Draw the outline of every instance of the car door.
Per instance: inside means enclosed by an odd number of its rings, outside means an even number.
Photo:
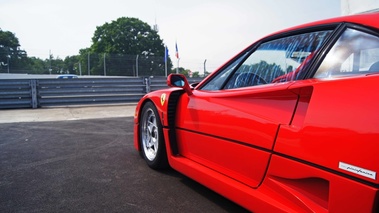
[[[246,184],[251,187],[258,187],[266,171],[274,145],[275,139],[280,125],[290,123],[299,98],[299,90],[288,90],[289,86],[296,80],[300,79],[309,62],[331,33],[331,30],[325,30],[302,33],[265,41],[241,54],[216,73],[206,82],[193,91],[193,95],[184,95],[179,99],[176,120],[176,127],[178,144],[180,155],[185,157],[200,165],[221,173],[228,177]]]

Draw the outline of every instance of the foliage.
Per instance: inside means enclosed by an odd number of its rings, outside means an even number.
[[[184,67],[179,67],[178,69],[178,73],[181,74],[182,74],[188,77],[201,77],[199,73],[200,72],[192,72],[191,70],[183,68]],[[171,70],[170,73],[176,73],[177,71],[177,69],[175,68]]]
[[[92,51],[98,53],[126,54],[129,55],[144,55],[149,56],[153,55],[164,56],[164,45],[157,32],[151,28],[148,24],[143,22],[136,18],[129,18],[123,17],[109,23],[105,23],[104,25],[97,27],[93,37],[92,38],[93,43],[91,47]]]
[[[200,77],[200,76],[199,72],[193,72],[192,77]]]
[[[29,57],[24,60],[25,62],[22,69],[25,70],[25,73],[32,74],[41,74],[42,72],[43,71],[47,71],[42,73],[47,74],[48,74],[48,69],[45,65],[45,62],[42,60],[38,58],[33,57]],[[13,68],[12,71],[13,72],[15,72]]]
[[[90,63],[91,67],[91,73],[96,74],[101,74],[102,70],[104,70],[104,62],[106,63],[108,72],[114,75],[135,75],[140,74],[136,64],[146,73],[143,75],[152,75],[160,73],[161,74],[164,70],[164,60],[161,58],[164,57],[165,51],[164,45],[157,32],[151,28],[148,24],[143,22],[136,18],[121,17],[116,20],[98,27],[97,28],[92,39],[93,43],[89,51],[96,59],[90,59],[96,61],[96,63]],[[131,61],[136,63],[130,63],[126,66],[125,61]],[[168,61],[168,66],[172,68],[171,61]]]
[[[18,39],[15,35],[14,33],[0,29],[0,72],[5,72],[5,70],[13,69],[18,70],[20,70],[26,62],[27,55],[25,51],[20,49],[20,45]]]
[[[64,65],[63,70],[66,71],[66,74],[75,74],[80,75],[81,73],[81,67],[80,60],[80,56],[76,55],[77,56],[67,56],[64,60]]]
[[[26,51],[20,49],[19,41],[14,33],[0,30],[0,73],[10,71],[14,73],[45,74],[63,74],[96,75],[144,76],[159,75],[164,75],[165,71],[165,48],[162,40],[159,36],[157,31],[153,30],[148,24],[143,22],[136,18],[127,18],[123,17],[116,20],[98,27],[97,28],[92,38],[93,44],[88,48],[80,49],[79,55],[69,56],[64,59],[56,58],[52,55],[47,59],[42,59],[34,57],[27,57]],[[167,57],[167,65],[168,73],[172,68],[172,63],[169,57]]]

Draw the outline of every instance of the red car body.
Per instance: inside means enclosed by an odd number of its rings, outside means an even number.
[[[193,88],[189,86],[185,78],[179,75],[168,76],[168,83],[172,88],[152,92],[143,97],[136,107],[134,133],[134,144],[137,150],[144,152],[143,141],[147,130],[149,139],[155,137],[165,144],[159,147],[165,150],[164,154],[169,166],[253,212],[379,212],[379,179],[377,175],[379,168],[379,69],[373,71],[363,67],[375,60],[379,61],[379,13],[371,13],[337,18],[306,24],[272,34],[260,40],[248,47]],[[295,71],[279,76],[273,76],[268,83],[243,86],[239,87],[235,80],[233,84],[229,84],[232,75],[240,69],[250,55],[262,49],[265,44],[293,36],[317,31],[328,32],[313,40],[319,42],[316,49],[299,53],[300,47],[286,55],[284,59],[294,58],[308,64],[299,66]],[[155,113],[157,125],[161,130],[152,131],[142,127],[147,103]],[[229,66],[231,74],[219,89],[209,89],[211,83],[223,78],[221,73],[228,73]],[[154,158],[146,160],[152,168],[157,168],[161,165],[151,164]],[[162,132],[161,139],[156,135]],[[353,45],[346,49],[346,44]],[[339,74],[332,74],[336,69]],[[277,79],[285,79],[283,83]],[[304,59],[306,55],[312,58]],[[178,79],[182,82],[176,85]],[[348,43],[342,43],[347,39]]]

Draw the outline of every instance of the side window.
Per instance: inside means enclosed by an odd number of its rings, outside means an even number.
[[[348,76],[368,73],[375,72],[379,72],[379,38],[373,35],[357,30],[348,28],[345,31],[334,45],[327,55],[315,74],[313,78],[326,78],[342,76]]]
[[[246,57],[246,53],[242,56],[240,57],[223,70],[220,72],[213,78],[204,86],[200,89],[205,90],[220,90],[224,84],[226,80],[236,68],[238,64],[242,61],[242,59]]]
[[[286,37],[266,42],[261,44],[243,63],[233,74],[224,87],[224,89],[230,89],[265,84],[297,80],[301,72],[310,60],[314,54],[321,46],[331,32],[332,31],[319,31],[315,32],[300,34]]]

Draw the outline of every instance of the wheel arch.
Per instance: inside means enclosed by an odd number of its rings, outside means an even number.
[[[173,154],[177,154],[178,150],[176,141],[175,124],[175,117],[177,109],[178,101],[180,97],[184,92],[184,90],[175,88],[176,89],[165,90],[161,90],[150,93],[146,95],[141,99],[136,107],[134,119],[134,145],[137,150],[141,152],[141,146],[139,142],[140,133],[139,128],[142,110],[146,103],[151,102],[156,107],[161,123],[163,127],[169,130],[169,138],[164,138],[165,141],[168,140]]]

